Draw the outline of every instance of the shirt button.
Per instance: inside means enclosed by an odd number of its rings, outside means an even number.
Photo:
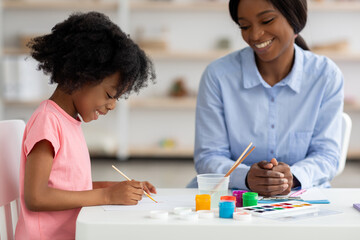
[[[272,150],[269,152],[272,154],[275,152]]]
[[[274,102],[274,98],[272,96],[271,101],[272,102]]]
[[[271,126],[271,127],[273,130],[275,126],[274,125],[273,123]]]

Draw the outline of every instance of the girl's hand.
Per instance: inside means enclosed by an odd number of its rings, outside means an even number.
[[[142,182],[143,188],[144,191],[149,194],[152,193],[156,194],[157,193],[156,189],[152,184],[147,181],[143,181],[145,182]]]
[[[279,170],[283,170],[284,166],[278,170],[278,171],[274,171],[273,169],[278,166],[277,160],[273,161],[272,162],[262,161],[258,163],[253,164],[250,169],[247,176],[247,182],[248,186],[251,190],[260,194],[264,196],[272,196],[276,195],[281,194],[289,188],[288,179],[286,178],[284,173],[280,172]]]
[[[104,189],[105,193],[106,203],[109,204],[132,205],[136,205],[142,198],[143,194],[143,189],[142,184],[141,182],[132,180],[133,181],[125,181],[117,183],[111,186]]]

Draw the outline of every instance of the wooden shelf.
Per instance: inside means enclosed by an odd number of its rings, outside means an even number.
[[[3,51],[5,55],[27,55],[31,52],[30,51],[29,49],[17,48],[4,48],[4,50]]]
[[[345,102],[344,106],[344,110],[345,112],[349,112],[360,111],[360,105],[359,103],[347,104]]]
[[[231,50],[214,50],[204,51],[200,52],[200,51],[196,52],[188,50],[182,51],[176,51],[170,50],[160,51],[146,50],[145,48],[145,52],[152,58],[158,60],[170,60],[168,59],[177,60],[214,60],[227,54],[231,52]]]
[[[90,156],[93,157],[99,157],[110,156],[115,157],[117,152],[116,149],[105,149],[98,146],[88,146]]]
[[[148,1],[143,1],[145,2],[133,2],[130,4],[130,8],[134,10],[142,10],[171,11],[218,11],[220,12],[227,11],[228,5],[227,3],[223,2],[182,2],[184,3],[176,2],[160,2],[162,1],[157,2],[153,1],[152,2]]]
[[[331,2],[327,1],[321,2],[308,1],[308,7],[309,11],[324,11],[322,12],[329,11],[337,11],[335,12],[344,11],[360,11],[360,2],[352,1],[339,1]]]
[[[360,53],[358,52],[352,52],[348,51],[344,52],[332,51],[314,51],[314,53],[326,56],[335,61],[360,61]]]
[[[360,159],[360,150],[350,149],[349,149],[347,154],[347,158],[358,159]]]
[[[130,147],[129,150],[129,156],[134,157],[193,157],[193,148],[191,147],[183,147],[165,148],[161,148],[157,146],[151,146],[147,147]]]
[[[23,10],[112,10],[112,11],[116,9],[118,4],[114,1],[115,2],[109,1],[72,1],[68,0],[62,1],[51,1],[39,0],[35,1],[33,0],[29,1],[23,0],[4,0],[3,5],[4,9]]]
[[[41,100],[33,100],[29,101],[21,100],[3,100],[3,105],[6,107],[23,107],[27,108],[32,107],[37,107],[41,102],[42,101],[47,98],[45,98]]]
[[[30,0],[32,1],[22,0],[3,0],[3,6],[5,9],[24,10],[96,10],[113,10],[118,7],[118,3],[116,0],[112,1],[91,0],[73,1],[68,0],[62,1]],[[183,3],[179,2],[154,2],[156,1],[132,2],[129,1],[131,10],[162,11],[210,11],[227,12],[228,4],[225,2],[187,2]],[[360,2],[326,2],[328,1],[321,2],[309,1],[308,5],[309,11],[360,11]]]
[[[144,49],[147,54],[152,58],[158,60],[213,60],[226,55],[227,54],[231,52],[231,50],[212,50],[200,52],[186,51],[167,51],[169,50],[161,51],[157,51]],[[30,49],[16,48],[4,48],[4,54],[7,55],[26,55],[30,53]]]
[[[131,9],[136,10],[142,10],[165,11],[211,11],[228,12],[228,2],[187,2],[183,3],[177,2],[144,2],[134,2],[130,4]],[[309,11],[360,11],[360,2],[325,2],[327,1],[321,2],[308,1],[308,7]]]
[[[194,97],[172,98],[170,97],[166,97],[162,98],[141,98],[133,100],[129,100],[129,104],[130,108],[135,109],[165,109],[178,110],[185,109],[195,110],[196,102],[196,98]],[[39,105],[45,98],[41,100],[22,101],[20,100],[4,100],[3,105],[7,107],[34,107]]]
[[[152,58],[158,60],[170,60],[168,59],[177,60],[214,60],[221,57],[226,55],[237,50],[232,49],[230,50],[212,50],[200,52],[182,51],[157,51],[145,50],[148,55]],[[335,61],[360,61],[360,52],[352,52],[348,51],[344,52],[328,51],[313,51],[317,54],[326,56]]]
[[[129,104],[130,108],[135,109],[167,109],[176,110],[187,109],[194,110],[196,105],[196,98],[194,97],[187,97],[177,98],[166,97],[162,98],[140,98],[132,100],[129,101]]]
[[[151,146],[147,147],[130,147],[129,150],[129,155],[132,157],[193,157],[193,148],[191,147],[185,147],[165,148],[161,148],[157,146]],[[360,158],[360,150],[353,150],[349,149],[347,156],[347,158]]]

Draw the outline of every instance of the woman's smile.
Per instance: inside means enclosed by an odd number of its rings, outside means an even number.
[[[269,40],[258,44],[254,44],[255,47],[259,49],[262,49],[268,46],[272,43],[273,39],[271,39]]]

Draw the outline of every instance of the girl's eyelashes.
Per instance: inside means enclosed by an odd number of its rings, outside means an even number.
[[[109,99],[114,99],[114,97],[112,97],[108,92],[107,95]]]
[[[248,26],[240,26],[240,29],[242,30],[246,30],[250,27]]]
[[[110,100],[111,99],[116,99],[114,100],[119,101],[120,97],[121,96],[118,97],[114,96],[116,97],[112,97],[108,92],[107,95]]]

